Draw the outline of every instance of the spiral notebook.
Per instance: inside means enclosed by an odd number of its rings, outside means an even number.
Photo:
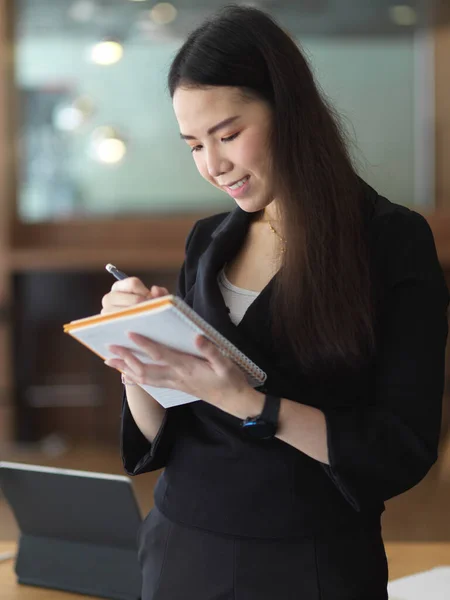
[[[203,335],[213,342],[223,354],[232,360],[246,374],[249,384],[255,388],[261,386],[266,380],[266,373],[262,370],[235,346],[209,324],[181,299],[173,295],[169,295],[143,302],[137,305],[104,315],[96,315],[71,322],[64,325],[64,332],[72,336],[104,360],[116,357],[107,348],[112,344],[129,347],[141,361],[150,364],[162,364],[152,360],[136,345],[128,338],[127,333],[133,331],[182,352],[201,357],[202,355],[195,345],[195,339],[198,334]],[[156,387],[142,384],[141,387],[166,408],[199,400],[199,398],[178,390]]]

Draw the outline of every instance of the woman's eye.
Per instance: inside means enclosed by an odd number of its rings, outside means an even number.
[[[222,141],[226,143],[227,142],[229,142],[235,139],[239,136],[240,132],[238,132],[228,137],[222,138]]]
[[[227,143],[225,142],[230,142],[237,138],[239,136],[240,132],[239,132],[227,137],[221,138],[221,141]],[[202,145],[198,145],[191,148],[191,153],[197,152],[202,149]]]

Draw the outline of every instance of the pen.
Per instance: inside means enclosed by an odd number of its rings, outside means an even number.
[[[115,277],[118,281],[128,278],[128,275],[127,275],[118,269],[113,265],[109,263],[105,266],[106,270]]]

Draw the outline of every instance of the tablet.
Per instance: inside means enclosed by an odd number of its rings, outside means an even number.
[[[102,473],[46,467],[10,462],[0,462],[0,488],[15,515],[20,532],[19,548],[15,567],[19,583],[63,590],[118,600],[138,600],[141,592],[141,575],[137,557],[138,534],[142,519],[130,479],[126,477]]]

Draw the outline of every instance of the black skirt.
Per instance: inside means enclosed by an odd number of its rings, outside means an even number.
[[[143,578],[142,600],[387,600],[388,567],[380,530],[348,532],[319,537],[290,540],[274,540],[227,537],[170,522],[155,506],[144,521],[139,534],[139,557]]]

